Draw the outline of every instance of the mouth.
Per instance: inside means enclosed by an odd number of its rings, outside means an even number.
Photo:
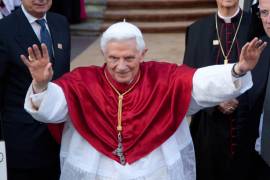
[[[34,5],[39,7],[43,7],[46,6],[46,3],[35,3]]]
[[[118,73],[117,72],[118,76],[123,77],[127,76],[127,73]]]
[[[129,77],[129,73],[127,72],[118,72],[117,75],[119,78],[125,78]]]
[[[119,74],[123,75],[129,73],[129,71],[116,71],[117,74]]]

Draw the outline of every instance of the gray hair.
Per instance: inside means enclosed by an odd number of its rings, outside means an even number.
[[[139,28],[132,24],[127,22],[119,22],[112,25],[103,33],[101,38],[100,45],[102,52],[105,53],[106,48],[107,44],[111,41],[122,41],[131,39],[135,39],[136,40],[137,50],[139,50],[141,52],[143,51],[145,47],[145,43],[143,37],[143,36]]]

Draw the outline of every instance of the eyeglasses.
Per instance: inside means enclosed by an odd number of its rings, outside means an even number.
[[[269,14],[269,10],[264,9],[260,9],[259,11],[260,13],[260,17],[266,18],[266,16],[267,18]]]

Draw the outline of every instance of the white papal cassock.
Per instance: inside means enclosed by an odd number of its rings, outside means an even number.
[[[25,108],[36,120],[47,123],[56,123],[65,122],[65,125],[62,138],[60,155],[61,161],[61,180],[196,180],[195,157],[194,150],[187,120],[184,119],[174,134],[160,146],[146,156],[131,164],[122,165],[115,161],[110,159],[94,149],[87,141],[82,138],[74,128],[70,120],[68,113],[67,104],[62,89],[57,85],[53,83],[49,83],[47,91],[37,94],[33,94],[32,87],[29,88],[25,102]],[[189,116],[202,108],[216,105],[220,102],[234,98],[244,92],[252,86],[252,81],[250,73],[242,77],[237,79],[231,76],[232,63],[227,65],[219,65],[197,69],[193,78],[193,83],[192,98],[188,113]],[[32,103],[39,108],[38,111],[33,108]]]

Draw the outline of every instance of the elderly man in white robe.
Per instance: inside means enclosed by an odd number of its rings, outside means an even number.
[[[43,43],[41,50],[35,45],[28,49],[29,57],[20,56],[30,71],[33,79],[25,100],[25,108],[36,120],[46,123],[64,123],[64,128],[62,134],[60,158],[61,158],[61,180],[129,180],[133,179],[140,180],[196,180],[195,160],[193,145],[185,115],[194,113],[205,107],[213,106],[225,100],[234,98],[252,87],[252,80],[250,71],[254,68],[266,43],[256,38],[244,46],[238,63],[232,64],[211,66],[195,70],[185,66],[180,66],[173,64],[157,62],[142,62],[146,51],[145,45],[141,31],[135,25],[125,22],[121,22],[112,25],[104,32],[101,38],[101,48],[105,58],[105,65],[101,67],[91,66],[77,69],[65,75],[55,82],[50,82],[53,72],[46,47]]]

